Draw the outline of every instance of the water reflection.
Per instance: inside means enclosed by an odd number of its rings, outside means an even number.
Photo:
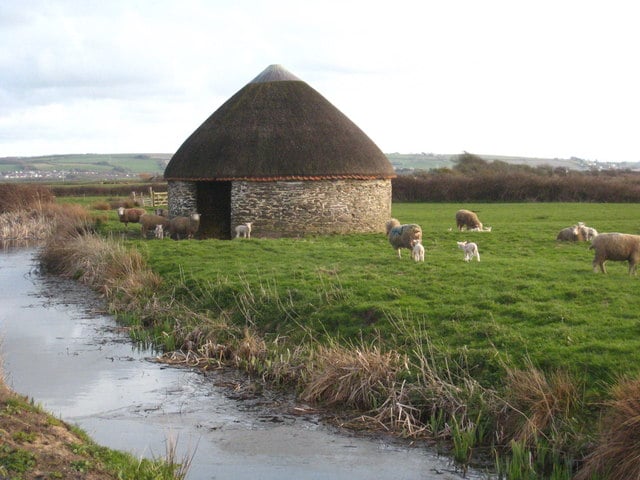
[[[150,457],[164,455],[167,437],[178,437],[179,455],[195,454],[189,479],[233,478],[238,479],[279,479],[283,478],[356,480],[376,478],[413,479],[461,479],[446,459],[439,458],[425,448],[407,448],[388,439],[367,439],[341,433],[323,424],[311,414],[298,415],[287,399],[267,393],[239,403],[228,395],[228,390],[216,385],[230,380],[217,375],[164,366],[147,360],[154,352],[135,348],[110,317],[100,313],[99,300],[93,293],[73,282],[39,275],[33,259],[35,250],[7,248],[0,256],[0,335],[5,374],[14,390],[32,397],[52,413],[82,427],[100,444]]]

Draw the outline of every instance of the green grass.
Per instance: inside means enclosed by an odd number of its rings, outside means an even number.
[[[320,340],[325,333],[348,340],[382,338],[391,348],[410,349],[406,332],[412,330],[462,362],[474,376],[488,385],[500,385],[503,362],[524,367],[528,358],[541,369],[567,368],[586,382],[588,390],[600,395],[621,373],[637,374],[640,364],[640,299],[637,294],[640,279],[628,276],[626,263],[609,262],[609,275],[593,274],[591,263],[594,256],[587,243],[556,243],[555,236],[560,229],[581,220],[602,232],[615,231],[638,234],[640,206],[627,204],[394,204],[393,213],[401,222],[422,224],[426,263],[413,263],[407,249],[399,260],[383,234],[314,237],[302,239],[261,239],[258,227],[251,240],[147,241],[140,245],[154,271],[163,276],[179,298],[187,298],[194,309],[230,312],[234,322],[253,324],[266,335],[286,335],[297,340],[310,332]],[[454,212],[460,207],[476,210],[484,223],[493,227],[492,233],[455,231]],[[465,263],[455,241],[467,239],[478,242],[482,262]]]

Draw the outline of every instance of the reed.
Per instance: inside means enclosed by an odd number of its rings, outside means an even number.
[[[575,476],[575,480],[590,480],[604,478],[611,480],[619,480],[635,478],[640,478],[640,378],[622,378],[612,389],[612,399],[606,403],[606,410],[601,419],[600,432],[594,449],[586,458],[582,467]]]

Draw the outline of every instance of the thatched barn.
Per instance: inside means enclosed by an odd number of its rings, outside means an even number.
[[[391,180],[395,175],[392,165],[378,147],[350,120],[313,88],[279,65],[271,65],[229,99],[192,133],[176,152],[165,169],[165,178],[168,182],[169,216],[186,215],[195,211],[201,214],[200,238],[230,238],[236,225],[252,221],[253,237],[275,237],[354,232],[382,232],[391,212]]]

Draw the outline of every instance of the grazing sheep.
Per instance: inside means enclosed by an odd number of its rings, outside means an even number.
[[[590,248],[595,250],[595,256],[593,262],[593,269],[596,274],[599,268],[602,273],[606,273],[605,263],[607,260],[620,261],[628,261],[629,267],[628,271],[630,275],[636,273],[636,267],[640,259],[640,235],[625,234],[619,233],[604,233],[596,236],[592,241]]]
[[[169,220],[165,217],[157,215],[151,214],[145,214],[140,217],[139,222],[141,225],[141,234],[142,238],[147,238],[149,231],[156,231],[156,226],[161,225],[163,228],[163,230],[169,228]]]
[[[193,238],[193,235],[198,231],[200,220],[200,214],[196,213],[192,213],[189,217],[183,216],[175,217],[169,221],[169,229],[171,239],[179,240],[182,238]]]
[[[468,262],[475,256],[478,262],[480,262],[480,257],[478,248],[477,244],[473,242],[464,241],[462,242],[457,242],[458,247],[463,250],[464,254],[464,261]]]
[[[247,222],[247,223],[242,224],[235,227],[236,234],[236,238],[244,237],[245,238],[250,238],[251,231],[251,227],[252,223],[251,222]]]
[[[464,209],[456,211],[456,223],[458,230],[462,231],[463,227],[465,227],[469,230],[474,229],[478,229],[478,231],[483,231],[483,226],[478,217],[474,212]]]
[[[164,228],[162,224],[157,224],[155,228],[154,235],[156,239],[164,239]]]
[[[556,240],[561,241],[579,241],[584,239],[583,233],[577,224],[572,226],[564,228],[557,234]]]
[[[127,228],[129,223],[138,223],[141,216],[147,212],[143,209],[139,208],[131,208],[127,209],[124,207],[120,207],[118,210],[118,215],[120,222],[124,223]]]
[[[586,226],[583,222],[578,222],[578,227],[580,235],[585,241],[590,241],[598,235],[598,234],[597,230],[591,227]]]
[[[412,242],[413,246],[411,254],[412,259],[417,262],[421,261],[424,262],[425,258],[425,250],[420,240],[415,240]]]
[[[386,232],[388,240],[394,249],[396,249],[399,258],[401,258],[401,248],[413,249],[413,241],[422,241],[422,230],[420,226],[416,224],[405,224],[401,225],[397,219],[393,218],[386,222]]]

